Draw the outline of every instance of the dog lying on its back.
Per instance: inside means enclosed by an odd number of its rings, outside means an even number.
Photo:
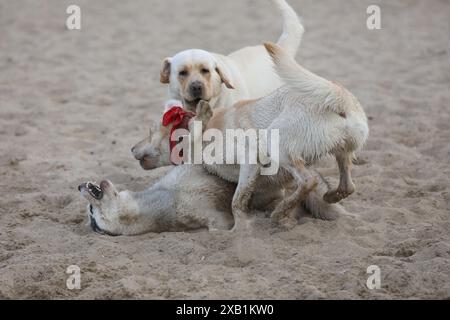
[[[95,232],[112,236],[119,235],[135,235],[150,232],[184,231],[197,229],[201,228],[227,230],[233,226],[233,219],[230,207],[232,196],[235,188],[233,184],[207,173],[201,165],[182,165],[172,169],[156,183],[145,190],[140,192],[124,191],[119,192],[111,182],[107,180],[102,181],[99,185],[89,182],[80,185],[79,190],[88,202],[87,211],[90,226]]]
[[[185,231],[203,228],[210,230],[228,230],[233,227],[234,221],[231,212],[231,203],[236,185],[208,173],[202,165],[181,165],[171,169],[154,184],[140,192],[125,190],[119,192],[113,184],[107,180],[102,181],[99,185],[89,182],[84,183],[79,186],[79,191],[88,202],[86,210],[90,226],[95,232],[112,236],[123,235],[136,235],[149,232],[156,232]]]

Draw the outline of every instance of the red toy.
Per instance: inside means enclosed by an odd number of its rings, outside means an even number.
[[[196,113],[185,111],[182,107],[178,106],[174,106],[164,113],[162,123],[163,126],[167,126],[173,123],[169,137],[170,150],[172,153],[172,149],[181,141],[172,141],[171,137],[173,133],[176,129],[182,128],[188,130],[188,126],[190,119],[194,117]]]

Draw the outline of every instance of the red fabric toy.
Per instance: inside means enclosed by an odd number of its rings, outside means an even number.
[[[174,106],[164,113],[162,123],[163,126],[167,126],[171,124],[173,125],[169,136],[170,151],[172,152],[173,148],[180,142],[178,141],[172,141],[171,137],[174,131],[179,128],[188,129],[188,125],[191,118],[195,117],[195,113],[187,111],[185,111],[182,107],[178,106]],[[182,156],[182,154],[179,155]]]

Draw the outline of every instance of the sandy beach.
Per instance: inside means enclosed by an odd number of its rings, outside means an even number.
[[[130,148],[147,135],[149,124],[160,120],[167,87],[159,83],[161,60],[183,49],[198,48],[225,54],[245,46],[276,40],[281,32],[281,18],[268,0],[76,1],[82,11],[82,29],[69,31],[65,26],[67,6],[75,1],[41,0],[0,0],[0,207],[0,299],[416,299],[450,299],[450,23],[450,2],[446,0],[380,0],[382,30],[367,30],[366,9],[373,0],[287,0],[302,18],[306,31],[297,58],[305,67],[326,78],[340,82],[357,96],[369,117],[370,135],[368,143],[359,156],[363,163],[353,168],[357,191],[342,203],[347,213],[332,222],[303,217],[294,229],[282,232],[271,230],[269,218],[262,212],[253,212],[258,229],[250,238],[226,232],[150,233],[132,237],[109,237],[94,233],[87,224],[85,201],[76,188],[83,181],[109,179],[120,189],[142,190],[170,167],[145,172],[131,155]],[[328,158],[315,166],[334,186],[338,184],[338,172],[334,161]],[[75,264],[81,269],[81,290],[68,290],[66,268]],[[381,289],[369,290],[366,285],[369,265],[379,266],[381,273]]]

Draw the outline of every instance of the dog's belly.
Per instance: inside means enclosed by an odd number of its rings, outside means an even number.
[[[340,117],[336,114],[328,113],[317,114],[308,112],[298,112],[294,114],[283,115],[282,119],[278,119],[271,125],[270,129],[279,129],[280,137],[280,163],[289,162],[293,159],[300,157],[308,163],[312,163],[322,157],[333,152],[337,148],[341,145],[345,145],[347,136],[346,134],[347,130],[346,120]]]

